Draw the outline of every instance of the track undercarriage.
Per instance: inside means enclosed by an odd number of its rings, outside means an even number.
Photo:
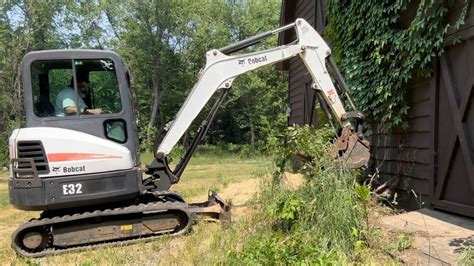
[[[88,249],[94,247],[133,243],[139,241],[149,241],[165,235],[175,236],[187,232],[197,220],[230,222],[230,209],[214,192],[210,191],[208,201],[194,204],[187,204],[174,192],[150,192],[143,195],[136,203],[125,206],[65,214],[60,216],[52,216],[47,212],[43,212],[40,218],[33,219],[19,227],[12,235],[12,247],[18,254],[28,257],[39,257],[73,251]]]

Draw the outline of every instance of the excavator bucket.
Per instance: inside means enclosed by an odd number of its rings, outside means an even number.
[[[192,215],[194,215],[193,219],[196,221],[221,222],[225,225],[229,224],[231,220],[231,216],[230,207],[227,203],[225,203],[223,199],[218,196],[216,192],[209,190],[208,195],[208,200],[204,202],[198,203],[193,203],[189,204],[189,210]]]
[[[366,140],[361,132],[352,132],[350,125],[343,128],[341,135],[337,140],[330,154],[335,158],[341,156],[347,167],[351,169],[359,168],[365,165],[369,161],[370,157],[370,146],[369,141]]]

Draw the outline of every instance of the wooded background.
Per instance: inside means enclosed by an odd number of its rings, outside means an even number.
[[[6,166],[8,156],[7,141],[12,129],[21,127],[24,117],[22,87],[20,75],[22,58],[28,51],[51,49],[86,48],[113,50],[122,56],[131,73],[142,149],[149,149],[160,127],[171,121],[195,82],[200,69],[205,63],[205,52],[211,49],[218,48],[279,26],[280,0],[256,1],[240,1],[142,0],[138,1],[98,0],[70,1],[66,0],[44,1],[11,0],[0,4],[0,138],[0,162]],[[223,105],[205,141],[214,144],[225,143],[248,144],[255,148],[264,149],[268,141],[282,128],[286,126],[286,73],[267,67],[243,76],[235,81],[231,95]],[[271,39],[257,47],[250,48],[244,52],[276,46],[276,39]],[[187,133],[183,142],[190,138]]]

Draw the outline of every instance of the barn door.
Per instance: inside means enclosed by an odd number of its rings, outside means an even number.
[[[474,42],[468,39],[454,46],[447,47],[439,59],[439,68],[436,75],[437,79],[437,100],[436,143],[437,147],[436,152],[437,163],[434,187],[434,195],[432,204],[436,208],[468,216],[474,217],[474,107],[472,103],[474,96],[473,90],[474,82]]]

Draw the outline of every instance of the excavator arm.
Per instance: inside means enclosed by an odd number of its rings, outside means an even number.
[[[312,88],[317,90],[323,101],[327,110],[342,128],[341,135],[337,141],[333,151],[334,156],[341,155],[350,168],[362,167],[368,160],[370,155],[369,150],[369,144],[362,135],[361,122],[363,115],[356,110],[349,98],[354,111],[346,112],[338,92],[341,92],[348,96],[345,89],[345,84],[334,63],[329,59],[331,52],[330,48],[318,33],[303,19],[297,19],[296,22],[225,47],[208,51],[206,55],[207,60],[205,66],[200,72],[198,80],[173,121],[167,128],[165,133],[156,147],[155,155],[156,159],[148,168],[148,172],[158,178],[161,184],[157,188],[166,189],[172,184],[178,182],[180,173],[177,177],[168,167],[166,157],[213,95],[219,89],[228,90],[237,76],[261,67],[277,63],[297,56],[301,58],[313,80]],[[227,55],[255,44],[275,34],[293,28],[296,32],[297,40],[291,44],[248,54],[232,55]],[[335,80],[339,80],[337,89],[333,82],[330,73],[335,76]],[[325,66],[328,61],[332,67],[332,72]],[[355,124],[351,121],[356,120]]]

